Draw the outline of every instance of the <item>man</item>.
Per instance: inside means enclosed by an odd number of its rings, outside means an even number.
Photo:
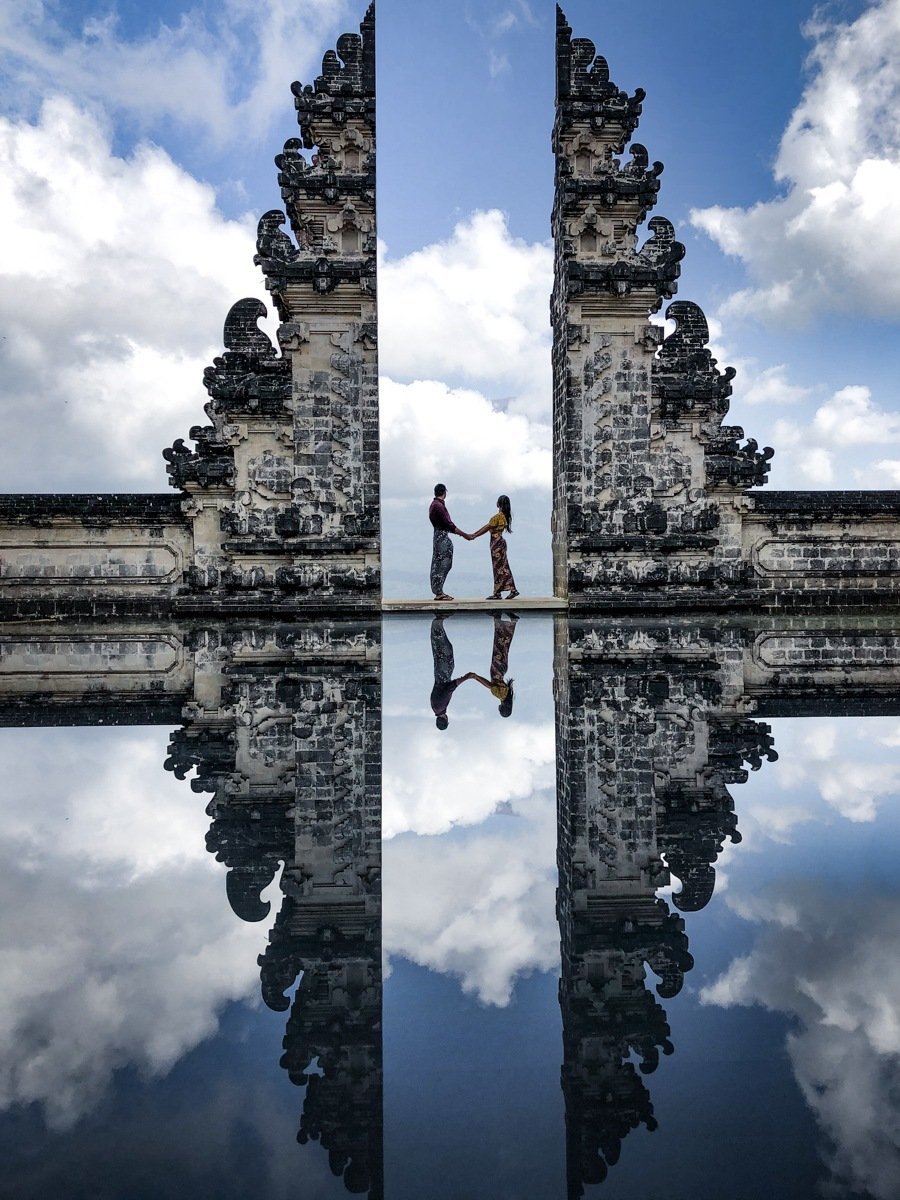
[[[445,499],[447,494],[447,487],[439,482],[434,489],[434,497],[429,509],[429,519],[433,527],[433,553],[431,565],[430,580],[434,598],[439,601],[450,601],[454,599],[444,591],[444,585],[453,563],[453,547],[450,537],[451,533],[469,540],[469,535],[458,529],[453,522],[446,507]]]
[[[454,651],[443,624],[445,618],[444,613],[433,617],[430,634],[434,673],[434,684],[430,699],[431,707],[435,717],[436,728],[442,731],[448,728],[449,722],[448,707],[454,693],[461,683],[477,677],[472,671],[458,678],[453,679],[454,661]]]

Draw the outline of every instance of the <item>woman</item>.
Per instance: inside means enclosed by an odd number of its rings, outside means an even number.
[[[517,614],[508,614],[509,619],[505,621],[501,615],[495,615],[490,672],[490,678],[486,679],[476,673],[470,673],[470,676],[486,687],[499,702],[498,711],[502,717],[509,717],[512,712],[514,695],[512,678],[507,680],[509,652],[518,619]]]
[[[504,590],[508,591],[507,599],[512,599],[519,595],[508,563],[506,542],[503,535],[507,531],[511,533],[511,509],[509,497],[501,494],[497,500],[498,512],[480,529],[468,536],[468,540],[472,540],[486,533],[490,533],[490,548],[494,587],[493,593],[486,598],[496,600],[502,598],[501,594]]]

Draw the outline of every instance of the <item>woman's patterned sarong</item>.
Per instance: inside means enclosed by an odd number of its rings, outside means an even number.
[[[506,542],[503,537],[490,534],[490,550],[495,594],[505,591],[516,591],[516,586],[508,563]]]
[[[494,616],[494,622],[492,652],[490,668],[491,681],[496,684],[504,682],[509,670],[508,660],[511,643],[516,629],[516,620],[504,620],[499,616]]]

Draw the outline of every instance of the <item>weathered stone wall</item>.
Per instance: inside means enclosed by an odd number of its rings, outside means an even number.
[[[345,34],[323,60],[322,73],[311,85],[292,85],[301,136],[289,140],[276,160],[279,185],[288,211],[270,210],[259,221],[256,256],[279,315],[278,351],[256,324],[267,312],[261,302],[246,298],[234,306],[225,325],[226,352],[206,371],[211,426],[191,429],[195,453],[179,442],[166,452],[172,482],[189,493],[185,511],[194,524],[197,553],[187,580],[191,595],[180,604],[183,611],[203,610],[211,604],[228,611],[288,609],[366,610],[380,605],[380,496],[377,361],[375,165],[375,18],[372,4],[357,34]],[[288,221],[295,241],[281,228]]]
[[[163,453],[176,496],[0,497],[0,620],[20,617],[234,613],[240,616],[378,610],[381,596],[375,225],[375,18],[372,4],[357,34],[344,34],[324,57],[321,74],[311,85],[292,85],[300,130],[277,158],[279,184],[296,242],[281,229],[287,218],[279,209],[265,213],[259,223],[256,256],[280,317],[276,346],[258,325],[267,308],[253,297],[237,301],[224,322],[224,351],[204,373],[209,424],[191,428],[192,449],[180,438]]]
[[[622,158],[639,120],[644,92],[629,96],[610,81],[608,65],[587,39],[574,39],[561,11],[557,10],[557,103],[553,139],[556,185],[552,223],[556,255],[551,311],[554,334],[554,588],[577,608],[627,604],[635,596],[666,597],[667,603],[692,604],[716,588],[733,587],[742,577],[739,500],[742,488],[763,480],[770,452],[759,453],[738,427],[723,426],[734,371],[720,373],[706,348],[707,324],[698,306],[678,301],[666,310],[676,329],[666,340],[650,318],[676,290],[684,250],[667,218],[656,216],[648,224],[649,237],[641,243],[639,231],[656,200],[663,168],[638,142],[630,144],[630,161]]]
[[[742,553],[748,568],[746,591],[766,607],[797,608],[862,608],[900,602],[900,491],[778,492],[751,494],[742,519]]]
[[[900,599],[900,493],[759,493],[746,490],[765,482],[772,453],[725,423],[735,370],[720,371],[709,349],[706,318],[696,304],[676,300],[664,313],[675,327],[668,335],[649,319],[676,290],[683,250],[669,221],[657,216],[648,222],[649,238],[640,246],[639,230],[656,201],[662,169],[639,143],[630,144],[630,162],[622,158],[642,112],[643,90],[630,96],[610,82],[608,65],[587,39],[575,39],[560,9],[557,13],[557,101],[553,140],[556,163],[556,185],[552,224],[557,256],[551,310],[554,333],[554,586],[557,594],[568,596],[571,609],[810,608],[893,605]]]
[[[0,620],[48,617],[124,616],[170,612],[193,554],[193,535],[181,512],[180,498],[167,495],[9,495],[0,497]]]

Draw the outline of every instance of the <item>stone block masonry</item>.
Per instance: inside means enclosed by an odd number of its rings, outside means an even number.
[[[761,493],[773,451],[745,438],[742,428],[725,424],[735,371],[720,369],[709,351],[707,321],[698,305],[678,299],[664,311],[676,328],[668,337],[650,319],[676,292],[684,250],[667,218],[652,216],[643,241],[640,232],[658,197],[663,166],[631,138],[639,123],[645,92],[626,93],[611,82],[608,64],[588,39],[574,38],[562,10],[557,9],[556,114],[552,138],[556,175],[552,228],[555,244],[555,277],[552,297],[554,469],[553,543],[555,595],[568,598],[570,612],[604,609],[824,609],[898,605],[900,595],[900,492]]]
[[[208,421],[163,451],[174,496],[0,496],[0,620],[224,615],[228,617],[374,613],[381,607],[375,184],[375,4],[356,33],[341,36],[312,84],[292,86],[300,131],[275,159],[284,209],[269,209],[259,220],[256,258],[280,321],[275,343],[258,327],[267,307],[255,297],[238,300],[224,320],[224,350],[205,371]],[[894,608],[900,601],[900,492],[763,492],[772,452],[726,422],[735,371],[720,368],[708,349],[707,319],[695,303],[676,299],[664,310],[674,332],[650,320],[676,294],[684,251],[666,217],[653,215],[663,169],[633,137],[640,118],[645,92],[626,93],[610,80],[609,67],[590,41],[576,37],[557,8],[553,294],[553,593],[572,611],[799,610]]]
[[[225,319],[223,352],[204,373],[209,424],[190,429],[191,448],[180,438],[163,453],[174,495],[0,497],[0,619],[182,615],[259,615],[378,612],[381,600],[380,505],[377,368],[375,162],[375,9],[371,4],[357,34],[344,34],[323,59],[322,72],[311,84],[292,86],[301,136],[289,139],[275,163],[286,212],[271,209],[259,221],[256,258],[280,319],[276,346],[257,325],[268,309],[258,298],[239,299]]]

